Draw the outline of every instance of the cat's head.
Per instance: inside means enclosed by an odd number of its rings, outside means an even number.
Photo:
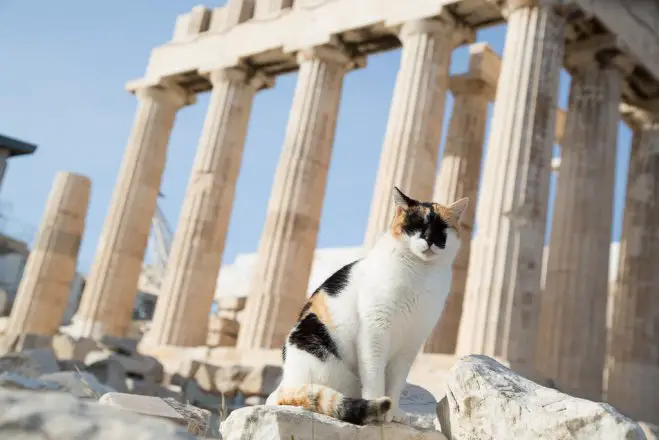
[[[452,264],[460,248],[460,224],[461,218],[468,205],[468,198],[463,198],[449,205],[443,205],[432,202],[423,202],[415,200],[407,196],[398,188],[394,186],[394,198],[396,209],[391,231],[392,236],[399,241],[415,256],[424,261],[435,261],[439,263]]]

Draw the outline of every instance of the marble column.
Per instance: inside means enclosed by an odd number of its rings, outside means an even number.
[[[436,181],[432,201],[447,204],[466,196],[471,202],[462,217],[461,249],[454,263],[451,290],[440,319],[425,344],[424,351],[428,353],[440,353],[451,354],[455,352],[458,332],[462,311],[463,299],[470,253],[470,246],[480,172],[487,116],[488,103],[494,98],[497,76],[480,70],[479,66],[490,64],[488,59],[497,56],[487,45],[478,44],[470,47],[470,69],[467,74],[451,77],[448,84],[455,98],[444,151]]]
[[[350,62],[350,58],[334,46],[323,46],[298,52],[299,73],[285,140],[274,182],[265,224],[261,239],[243,322],[238,341],[238,348],[281,348],[287,333],[293,325],[306,297],[307,286],[315,249],[329,166],[344,75]]]
[[[622,80],[621,74],[614,68],[593,63],[574,72],[571,85],[565,138],[561,150],[561,171],[558,177],[547,268],[545,289],[542,295],[536,355],[537,370],[555,382],[562,391],[591,400],[600,401],[606,348],[606,315],[610,246],[611,242],[617,137]]]
[[[451,55],[455,45],[455,34],[459,29],[446,13],[441,20],[427,19],[408,22],[402,26],[399,36],[403,47],[384,140],[364,242],[364,248],[370,249],[387,229],[393,218],[394,208],[392,187],[397,186],[404,192],[417,199],[430,201],[433,191],[441,133]]]
[[[60,172],[56,176],[33,247],[29,255],[6,328],[8,334],[34,334],[46,336],[55,335],[62,321],[71,291],[71,284],[75,275],[78,253],[83,234],[90,196],[91,182],[87,177],[69,172]]]
[[[613,293],[611,339],[608,355],[608,371],[606,401],[631,418],[659,424],[659,322],[659,117],[659,113],[651,114],[637,111],[626,194],[626,201],[620,250],[621,257],[616,287]]]
[[[133,127],[125,152],[104,225],[98,243],[96,255],[90,271],[77,313],[74,317],[70,332],[78,336],[99,337],[103,334],[120,337],[125,336],[130,326],[133,306],[137,292],[137,284],[143,261],[165,164],[167,145],[177,110],[188,102],[189,97],[177,89],[154,86],[136,90],[138,105]]]
[[[231,68],[211,72],[210,77],[213,87],[198,150],[181,211],[177,229],[175,233],[151,328],[142,343],[148,345],[200,346],[205,344],[210,310],[214,295],[234,198],[236,183],[240,169],[249,117],[255,92],[263,83],[263,77],[252,73],[243,68]]]
[[[501,74],[498,83],[488,146],[476,215],[476,234],[472,242],[462,318],[456,351],[460,355],[476,353],[505,358],[513,368],[523,374],[532,373],[539,304],[540,284],[548,199],[551,156],[554,141],[558,80],[563,57],[565,23],[552,6],[539,1],[524,3],[516,7],[510,4],[506,39]]]

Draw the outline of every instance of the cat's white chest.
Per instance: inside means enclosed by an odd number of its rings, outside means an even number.
[[[413,341],[420,344],[436,324],[444,305],[450,284],[450,269],[422,267],[421,268],[401,266],[397,261],[390,263],[385,259],[376,262],[369,268],[370,276],[365,276],[360,287],[360,304],[362,319],[366,319],[390,333],[390,341],[394,350]]]

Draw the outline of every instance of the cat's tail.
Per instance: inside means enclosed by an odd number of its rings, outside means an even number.
[[[348,397],[333,389],[322,385],[311,384],[298,387],[279,389],[275,404],[302,407],[313,412],[326,415],[342,421],[357,425],[362,425],[382,420],[382,417],[391,409],[391,401],[387,396],[371,400]]]

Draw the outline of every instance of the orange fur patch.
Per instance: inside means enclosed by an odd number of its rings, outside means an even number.
[[[312,294],[311,296],[307,301],[307,306],[305,312],[300,316],[300,320],[309,313],[314,313],[322,323],[329,327],[334,328],[333,320],[326,301],[327,297],[325,292],[321,289]]]
[[[448,226],[456,231],[459,236],[460,230],[459,217],[448,207],[435,203],[433,206],[433,210]]]
[[[398,206],[396,210],[391,230],[393,237],[398,238],[402,234],[406,216],[406,211],[402,207]]]

